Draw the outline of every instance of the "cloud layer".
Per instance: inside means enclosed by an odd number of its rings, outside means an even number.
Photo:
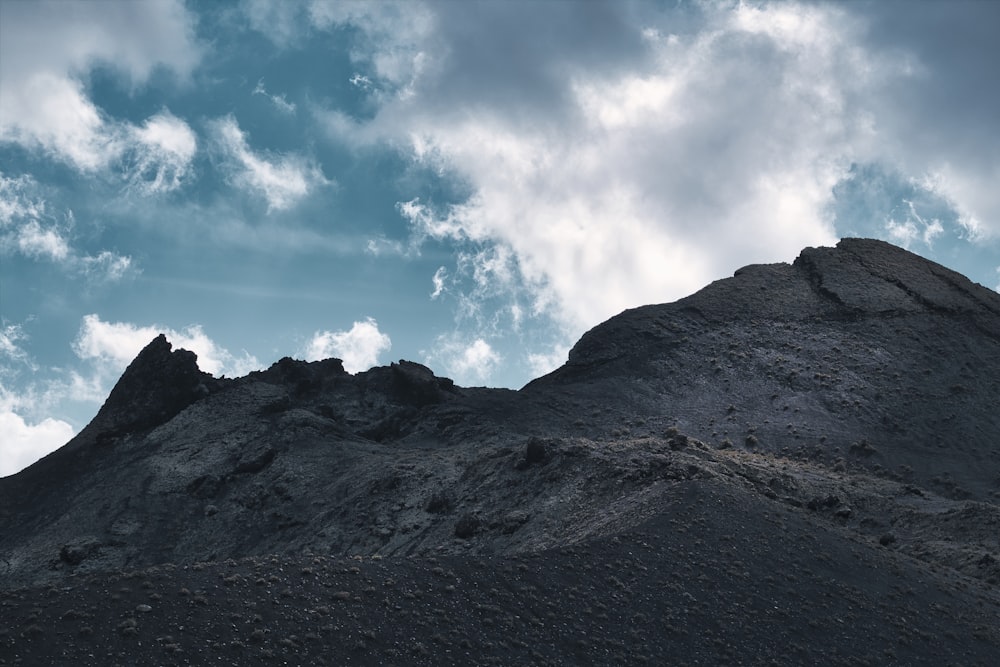
[[[492,3],[377,5],[379,10],[311,9],[314,28],[351,24],[364,35],[351,53],[378,109],[370,120],[358,121],[333,108],[325,112],[328,130],[347,145],[385,142],[408,152],[415,161],[466,181],[472,196],[450,204],[413,200],[399,206],[417,239],[434,239],[458,246],[457,261],[481,260],[460,304],[467,311],[485,281],[531,297],[524,315],[552,317],[565,334],[560,347],[593,324],[631,305],[676,299],[746,263],[791,260],[803,246],[835,243],[839,226],[859,223],[833,217],[835,190],[857,164],[881,163],[918,181],[958,213],[947,224],[959,225],[970,237],[996,236],[1000,223],[994,188],[999,160],[969,159],[967,131],[950,119],[924,118],[922,109],[938,97],[920,86],[940,78],[941,52],[909,48],[937,35],[933,20],[905,10],[905,49],[887,48],[881,40],[892,30],[877,9],[872,16],[850,11],[857,6],[807,3],[697,3],[661,11],[643,3],[531,4],[532,21],[521,21],[522,4]],[[919,237],[932,241],[939,228],[915,214],[903,220],[863,221],[902,243]],[[911,141],[907,126],[940,127],[940,132]],[[978,110],[972,126],[989,127],[989,110]],[[437,272],[433,296],[442,294],[444,274]],[[894,93],[903,90],[911,103],[899,105]],[[947,86],[966,95],[966,83]],[[496,254],[508,254],[509,262],[495,263]],[[983,34],[974,49],[989,48]],[[902,7],[883,12],[891,20]],[[975,10],[995,18],[996,10]]]
[[[693,34],[672,34],[654,26],[628,26],[612,7],[595,2],[592,18],[614,18],[612,25],[580,22],[575,7],[545,6],[541,23],[565,26],[555,37],[559,44],[524,37],[524,46],[543,50],[510,64],[503,55],[521,51],[498,42],[495,21],[472,21],[463,9],[436,12],[433,36],[415,46],[409,41],[394,48],[411,56],[407,91],[384,100],[370,128],[374,135],[408,143],[416,159],[452,169],[470,182],[474,194],[467,200],[435,211],[415,201],[401,208],[418,234],[452,242],[493,243],[510,250],[518,278],[531,288],[534,312],[548,312],[574,334],[630,305],[678,298],[730,270],[735,261],[790,259],[801,247],[834,241],[832,222],[823,215],[831,190],[872,136],[867,115],[850,111],[892,64],[874,61],[850,42],[856,28],[834,8],[781,4],[757,8],[746,5],[705,9],[703,29]],[[480,79],[456,78],[459,66],[496,60],[511,70]],[[598,67],[572,46],[578,41],[609,57]],[[486,262],[475,270],[497,282],[510,279]],[[397,67],[385,73],[374,59],[376,79],[401,80]],[[373,48],[384,49],[384,32],[374,28]],[[477,104],[483,93],[492,97],[488,107]],[[479,90],[485,82],[500,90]],[[510,16],[492,5],[488,11]]]
[[[192,21],[180,0],[152,0],[142,3],[68,3],[43,0],[35,3],[3,3],[0,25],[0,77],[3,81],[3,94],[0,98],[0,141],[16,142],[28,148],[37,148],[85,173],[104,169],[129,150],[138,149],[148,161],[155,158],[156,148],[162,148],[153,119],[140,129],[109,118],[89,99],[82,79],[93,66],[107,66],[123,73],[135,86],[144,83],[158,66],[166,66],[186,77],[200,57],[201,50],[195,42]],[[177,150],[169,150],[171,158],[177,158]]]

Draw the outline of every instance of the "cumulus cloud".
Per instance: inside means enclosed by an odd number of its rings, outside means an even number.
[[[350,329],[345,331],[326,331],[316,332],[305,348],[304,355],[307,360],[314,361],[334,357],[341,359],[345,368],[350,374],[365,371],[378,364],[380,355],[391,348],[391,338],[379,330],[377,323],[373,318],[369,317],[362,321],[355,321]]]
[[[230,164],[232,181],[236,186],[265,198],[269,210],[279,210],[289,208],[308,195],[316,187],[329,184],[318,165],[305,157],[293,154],[273,155],[254,151],[249,147],[246,136],[232,115],[211,122],[218,147]]]
[[[486,341],[480,337],[472,340],[463,339],[460,334],[446,334],[438,337],[432,350],[424,353],[426,362],[429,366],[443,368],[444,373],[460,384],[469,385],[486,383],[502,360],[502,356]]]
[[[0,99],[13,98],[6,104],[0,103],[0,115],[9,118],[0,128],[0,141],[12,141],[32,149],[39,148],[49,155],[68,163],[80,171],[89,172],[104,168],[121,153],[122,148],[117,130],[107,123],[99,109],[84,95],[81,82],[42,71],[34,75],[24,82],[19,96],[16,90],[8,91],[7,85]]]
[[[75,435],[75,428],[67,421],[51,417],[33,418],[27,415],[39,413],[52,405],[52,394],[59,389],[55,388],[39,396],[32,388],[15,393],[9,389],[3,378],[10,369],[0,366],[0,433],[4,434],[0,442],[0,477],[13,474],[65,444]],[[7,350],[3,349],[3,336],[0,336],[0,357],[8,357]],[[29,360],[32,370],[37,370],[36,366]]]
[[[23,346],[27,336],[22,325],[5,323],[0,329],[0,431],[4,438],[0,439],[0,477],[12,474],[66,443],[75,434],[72,425],[60,419],[46,418],[33,422],[27,420],[23,415],[35,409],[43,408],[42,401],[30,391],[19,395],[10,390],[6,385],[24,369],[34,374],[40,369]]]
[[[13,474],[67,443],[75,434],[73,427],[65,421],[49,418],[33,424],[27,422],[13,411],[0,406],[0,431],[4,434],[3,443],[0,447],[0,477]]]
[[[180,0],[156,0],[142,3],[67,3],[61,2],[3,3],[0,7],[0,78],[3,82],[3,93],[0,97],[0,141],[14,142],[30,150],[38,150],[85,173],[107,169],[131,149],[165,148],[158,141],[155,118],[139,129],[110,118],[88,98],[81,80],[94,65],[105,64],[124,75],[134,87],[143,84],[156,66],[165,65],[185,77],[201,56],[195,40],[193,22]],[[168,147],[167,166],[142,165],[142,171],[167,169],[179,156]]]

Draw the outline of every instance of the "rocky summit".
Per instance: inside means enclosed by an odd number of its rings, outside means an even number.
[[[419,364],[403,361],[351,376],[337,359],[308,363],[287,358],[240,379],[215,378],[199,370],[196,357],[158,336],[130,364],[95,419],[67,445],[20,473],[0,480],[0,664],[599,665],[662,664],[997,665],[1000,661],[1000,295],[930,261],[881,241],[846,238],[834,248],[806,248],[792,264],[750,265],[680,301],[628,310],[584,334],[564,366],[517,391],[460,387]]]

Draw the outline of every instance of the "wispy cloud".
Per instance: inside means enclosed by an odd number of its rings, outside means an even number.
[[[312,361],[335,357],[342,360],[345,368],[350,374],[365,371],[378,364],[380,356],[391,348],[391,338],[379,330],[377,322],[369,316],[363,321],[355,321],[350,329],[345,331],[317,331],[306,346],[304,352],[305,359]]]
[[[194,131],[182,120],[166,110],[151,117],[140,127],[131,127],[129,133],[132,140],[130,151],[131,159],[126,170],[131,183],[146,193],[153,194],[172,191],[180,188],[197,150],[197,140]]]
[[[19,254],[36,260],[53,262],[67,272],[80,275],[94,282],[112,282],[122,279],[130,270],[134,271],[132,259],[107,250],[102,250],[96,255],[91,255],[75,247],[72,242],[72,233],[75,222],[71,210],[58,217],[49,212],[42,188],[30,176],[7,177],[0,171],[0,254]]]
[[[448,275],[447,268],[441,265],[432,276],[433,290],[430,295],[430,299],[437,299],[445,290],[445,282]]]
[[[286,99],[284,95],[277,95],[269,93],[264,86],[263,78],[258,82],[252,94],[263,96],[271,102],[278,111],[293,116],[296,110],[296,105]]]
[[[265,152],[256,152],[250,148],[246,136],[233,116],[226,116],[211,123],[216,142],[221,152],[228,162],[233,183],[244,190],[264,197],[268,205],[268,210],[280,210],[290,208],[308,195],[317,187],[331,184],[314,161],[296,154],[270,155]]]

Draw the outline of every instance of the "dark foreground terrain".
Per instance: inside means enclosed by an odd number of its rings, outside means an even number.
[[[157,338],[132,362],[95,420],[66,446],[16,476],[0,479],[0,664],[133,665],[168,664],[856,664],[997,665],[1000,654],[1000,296],[940,266],[882,242],[847,239],[834,248],[806,249],[795,263],[748,267],[679,302],[627,311],[585,334],[563,367],[517,391],[460,388],[417,364],[403,362],[351,376],[336,359],[308,364],[288,359],[241,379],[216,379],[198,370],[194,355]]]

